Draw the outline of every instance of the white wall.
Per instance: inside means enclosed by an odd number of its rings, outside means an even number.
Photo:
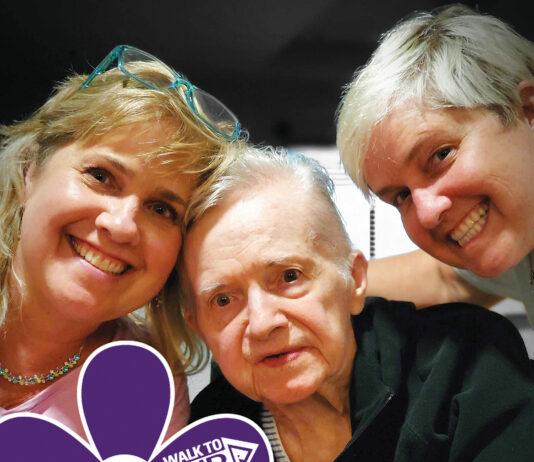
[[[347,230],[354,244],[358,248],[369,258],[369,251],[370,205],[343,170],[336,148],[321,148],[304,146],[294,147],[294,149],[318,160],[328,171],[335,183],[336,189],[336,203],[345,220]],[[375,201],[375,257],[378,258],[408,252],[417,248],[408,237],[405,232],[396,209],[391,206],[380,201]]]

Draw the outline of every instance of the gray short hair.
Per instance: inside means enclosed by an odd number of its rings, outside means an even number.
[[[328,231],[319,234],[327,234],[330,245],[338,245],[340,240],[350,248],[351,244],[340,213],[334,201],[334,183],[325,168],[315,160],[295,151],[269,146],[263,148],[247,146],[240,155],[234,156],[234,160],[210,187],[197,193],[193,193],[185,219],[187,228],[200,219],[207,211],[223,201],[237,190],[247,190],[252,191],[259,186],[282,180],[288,180],[300,187],[300,191],[304,194],[313,194],[320,199],[317,203],[320,211],[328,216],[327,225]]]
[[[496,112],[504,126],[516,122],[521,105],[517,87],[522,80],[534,79],[534,44],[516,33],[513,29],[498,18],[476,12],[463,5],[453,5],[430,12],[417,13],[396,25],[381,38],[380,44],[366,65],[356,71],[353,81],[345,87],[337,118],[337,142],[345,169],[367,197],[370,193],[363,174],[363,164],[372,130],[381,121],[400,103],[412,101],[423,109],[464,108],[483,108]]]
[[[188,229],[209,210],[222,202],[234,192],[244,190],[254,191],[260,185],[264,185],[282,180],[287,180],[298,186],[295,190],[303,194],[313,194],[317,199],[317,210],[325,219],[318,220],[318,229],[310,230],[314,238],[320,239],[328,245],[344,276],[350,273],[350,258],[351,242],[346,230],[340,213],[334,201],[334,184],[327,172],[317,161],[295,151],[280,148],[266,147],[261,148],[249,146],[245,148],[241,154],[233,156],[233,161],[225,171],[206,189],[193,193],[185,219]]]

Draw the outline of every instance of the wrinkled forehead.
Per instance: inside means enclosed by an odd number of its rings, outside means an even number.
[[[308,196],[297,191],[281,187],[281,182],[274,182],[269,185],[259,186],[255,188],[236,188],[217,204],[206,211],[192,226],[186,236],[186,247],[199,252],[208,248],[231,244],[237,247],[253,244],[253,239],[245,239],[254,236],[258,239],[268,239],[273,242],[282,241],[309,227],[308,215],[310,204]],[[301,238],[305,239],[305,233]]]
[[[292,195],[275,183],[272,187],[262,188],[258,191],[238,190],[222,202],[207,211],[187,232],[184,244],[183,264],[190,279],[198,279],[203,272],[215,273],[234,270],[243,272],[259,270],[298,257],[320,264],[334,260],[338,253],[348,254],[351,246],[343,240],[338,230],[334,229],[332,215],[324,213],[325,206],[317,207],[319,200],[314,194],[300,194],[296,192]]]

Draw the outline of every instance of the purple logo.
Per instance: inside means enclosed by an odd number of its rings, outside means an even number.
[[[92,353],[82,368],[78,389],[78,404],[83,424],[89,443],[62,424],[48,417],[27,413],[12,414],[0,420],[0,458],[14,462],[181,462],[273,462],[272,452],[266,436],[255,423],[243,417],[230,414],[221,414],[203,419],[188,426],[162,444],[171,416],[174,393],[173,380],[169,367],[159,352],[141,342],[121,341],[105,345]]]

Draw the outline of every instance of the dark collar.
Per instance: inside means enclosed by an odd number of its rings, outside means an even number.
[[[413,304],[398,302],[392,302],[377,298],[368,298],[361,314],[352,317],[352,324],[357,346],[357,351],[353,367],[350,391],[351,419],[353,434],[353,440],[359,437],[388,404],[399,391],[403,385],[403,364],[402,357],[408,344],[408,335],[409,329],[404,329],[414,309]]]

